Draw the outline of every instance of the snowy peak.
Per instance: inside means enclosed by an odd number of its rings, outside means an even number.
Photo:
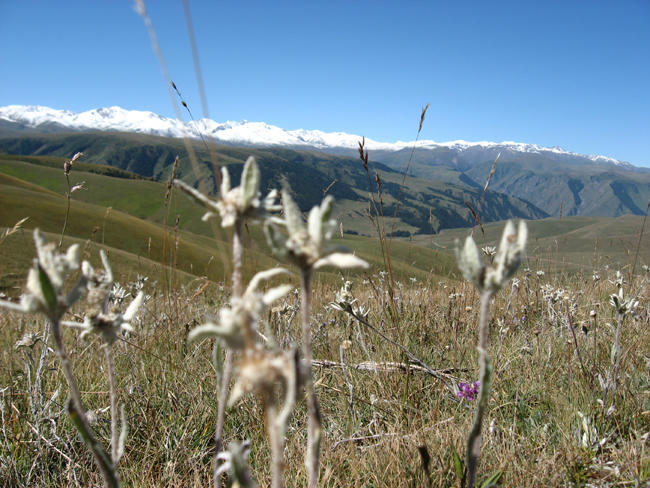
[[[318,130],[287,130],[261,122],[229,121],[221,123],[208,119],[186,122],[164,117],[148,111],[126,110],[117,106],[101,108],[79,113],[42,106],[11,105],[0,108],[0,120],[37,130],[52,127],[77,131],[93,130],[131,132],[168,137],[208,137],[225,144],[260,146],[278,146],[315,149],[323,151],[356,150],[361,136],[338,132],[325,132]],[[489,141],[471,142],[460,140],[445,142],[423,140],[416,143],[419,150],[449,150],[459,153],[485,150],[542,154],[546,156],[577,158],[599,164],[634,167],[628,163],[601,155],[584,155],[567,151],[559,147],[543,147],[538,145],[507,141],[498,143]],[[381,142],[365,138],[366,149],[377,151],[397,151],[414,148],[414,142],[397,141],[393,143]]]

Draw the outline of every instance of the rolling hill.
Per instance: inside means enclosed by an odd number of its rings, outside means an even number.
[[[376,173],[380,178],[382,195],[374,197],[383,203],[383,213],[389,220],[389,228],[399,235],[436,232],[441,229],[471,225],[475,221],[467,204],[480,213],[480,219],[489,222],[513,217],[531,219],[543,218],[549,215],[525,200],[490,191],[482,196],[482,189],[466,185],[461,182],[444,182],[404,176],[399,172],[380,163],[372,163],[368,175],[358,159],[310,151],[299,151],[281,148],[238,148],[227,146],[215,146],[218,162],[229,166],[235,185],[239,180],[242,164],[250,154],[256,157],[262,169],[262,189],[279,188],[284,180],[290,185],[301,210],[306,211],[321,200],[326,191],[337,200],[337,209],[345,230],[365,235],[375,235],[368,218],[369,192],[377,193]],[[218,180],[218,172],[206,147],[199,142],[191,141],[191,148],[198,158],[193,164],[182,140],[128,133],[86,133],[30,135],[0,138],[0,150],[12,154],[66,157],[83,150],[86,162],[104,164],[159,181],[168,180],[176,154],[181,156],[177,176],[194,186],[200,183],[213,194]],[[393,225],[393,217],[399,200],[399,211]]]

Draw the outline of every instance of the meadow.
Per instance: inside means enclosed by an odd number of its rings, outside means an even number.
[[[102,329],[93,321],[84,339],[72,328],[62,328],[62,345],[68,353],[91,431],[110,454],[124,486],[212,486],[221,379],[227,348],[237,350],[232,388],[243,394],[226,412],[222,438],[231,458],[221,457],[219,482],[245,487],[247,469],[260,486],[307,486],[310,482],[304,459],[311,443],[311,398],[317,398],[323,425],[317,486],[363,487],[462,486],[467,483],[466,444],[481,399],[465,390],[480,379],[479,350],[483,277],[470,284],[457,269],[454,251],[471,232],[489,269],[503,256],[503,222],[389,242],[339,233],[322,206],[321,238],[348,249],[370,264],[367,270],[315,270],[302,241],[293,242],[287,193],[283,198],[288,253],[277,261],[254,214],[236,213],[234,228],[222,228],[225,217],[202,223],[203,208],[177,188],[126,173],[108,175],[80,165],[71,169],[75,180],[85,180],[89,190],[74,193],[61,252],[74,243],[96,271],[69,269],[62,292],[86,275],[98,291],[107,287],[104,308],[123,311],[132,300],[143,300],[139,313],[130,319],[131,332],[113,315],[113,329]],[[626,216],[614,219],[572,217],[528,222],[527,255],[512,278],[491,292],[488,345],[493,377],[485,406],[476,486],[646,486],[650,479],[650,326],[648,301],[650,245],[643,217]],[[69,384],[47,320],[80,322],[89,317],[93,287],[63,315],[29,314],[0,307],[0,414],[0,478],[4,486],[101,486],[104,480],[69,411]],[[40,228],[46,241],[59,243],[66,206],[62,161],[3,156],[0,168],[0,226],[0,299],[16,308],[23,293],[36,251],[31,229]],[[220,308],[235,311],[254,272],[275,268],[279,262],[293,273],[272,275],[269,284],[288,284],[262,310],[244,311],[245,347],[236,334],[213,327],[208,334],[196,334],[203,324],[226,324]],[[116,434],[108,364],[102,354],[110,348],[114,357],[115,403],[124,407],[123,454],[115,456]],[[282,432],[284,440],[273,439],[273,420],[288,402],[293,407]],[[310,337],[310,361],[296,359],[296,374],[273,365],[303,357],[306,326]],[[229,442],[250,440],[250,454],[238,457]],[[107,252],[113,273],[101,273],[100,249]],[[313,271],[310,299],[306,301],[305,276]],[[251,369],[252,352],[269,361]],[[259,286],[267,294],[279,288]],[[224,190],[217,201],[228,204]],[[250,220],[238,230],[237,220]]]

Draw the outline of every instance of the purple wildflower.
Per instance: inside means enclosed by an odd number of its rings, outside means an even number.
[[[459,382],[458,387],[460,388],[456,395],[460,398],[463,398],[469,401],[475,400],[477,394],[478,395],[480,383],[481,382],[477,381],[472,384],[470,383]]]

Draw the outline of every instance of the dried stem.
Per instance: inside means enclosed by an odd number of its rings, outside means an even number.
[[[584,378],[592,385],[593,379],[588,373],[584,363],[582,357],[576,335],[571,315],[570,307],[567,303],[566,307],[567,319],[567,324],[570,332],[571,332],[576,352],[581,368]]]
[[[445,376],[445,374],[432,368],[417,357],[408,349],[401,344],[391,339],[384,334],[377,328],[368,322],[363,318],[350,309],[351,308],[345,311],[354,317],[357,321],[370,329],[386,341],[399,348],[407,356],[409,360],[423,368],[426,372],[440,380],[448,387],[449,378]]]
[[[302,329],[302,345],[304,380],[307,397],[308,417],[308,428],[307,449],[305,463],[308,475],[308,488],[314,488],[318,485],[319,469],[320,447],[322,432],[322,419],[312,379],[312,350],[310,324],[311,306],[311,281],[312,271],[309,267],[301,270],[301,295]]]
[[[603,404],[606,409],[608,405],[608,397],[611,390],[611,404],[614,404],[618,383],[618,377],[619,373],[621,352],[620,349],[620,334],[624,320],[625,314],[617,312],[617,325],[616,325],[613,348],[614,353],[611,358],[611,364],[603,397]]]
[[[489,331],[489,308],[492,295],[490,292],[482,291],[480,298],[481,306],[480,311],[479,334],[479,342],[478,346],[480,370],[480,386],[478,403],[474,421],[467,441],[466,462],[467,469],[466,478],[466,488],[473,488],[475,482],[480,454],[482,437],[481,435],[482,423],[489,397],[492,372],[492,367],[490,359],[487,352],[487,347]]]
[[[66,182],[67,182],[66,201],[66,209],[64,217],[64,222],[59,243],[58,247],[61,249],[64,236],[67,226],[68,219],[69,215],[71,198],[71,187],[68,172],[65,172]]]

